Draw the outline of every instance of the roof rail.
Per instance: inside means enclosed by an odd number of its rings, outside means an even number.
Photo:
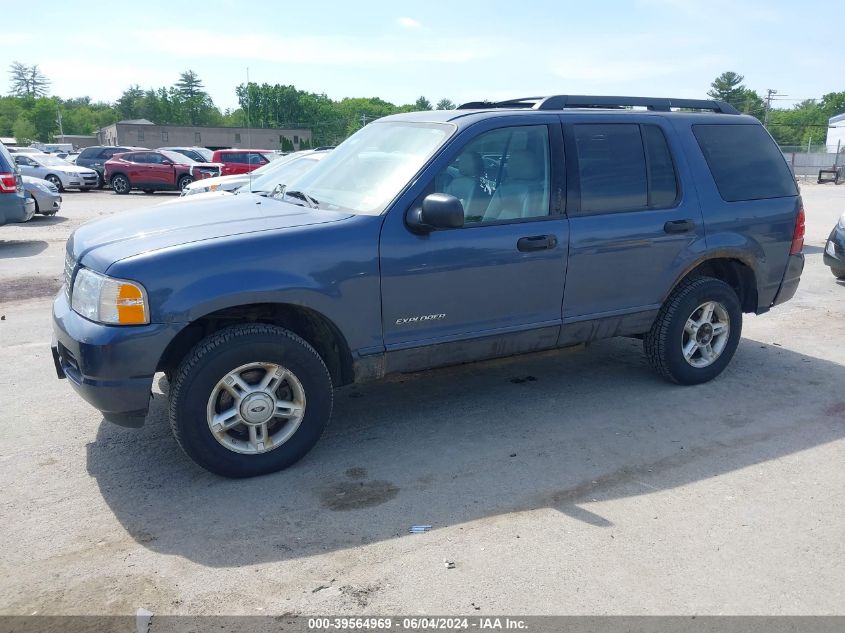
[[[649,110],[668,112],[674,109],[705,110],[723,114],[740,114],[733,106],[725,102],[716,100],[659,98],[620,96],[555,95],[543,97],[526,97],[497,102],[478,101],[461,104],[458,109],[521,108],[528,108],[536,110],[559,110],[571,108],[599,108],[618,109],[632,107],[643,107]]]

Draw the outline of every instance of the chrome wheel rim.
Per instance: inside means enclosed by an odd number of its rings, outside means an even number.
[[[116,191],[121,192],[125,191],[127,187],[127,181],[122,177],[118,177],[113,180],[113,187]]]
[[[51,175],[52,176],[48,176],[47,180],[57,188],[61,187],[61,182],[59,178]]]
[[[683,357],[692,367],[701,368],[710,366],[720,357],[726,346],[730,335],[730,320],[727,310],[720,302],[710,301],[702,304],[694,310],[685,323],[681,344]]]
[[[306,403],[305,393],[301,383],[291,371],[277,364],[265,362],[256,362],[240,366],[226,374],[214,387],[209,398],[207,408],[207,423],[212,434],[221,445],[234,452],[242,454],[262,454],[277,448],[289,440],[300,426],[304,416]]]
[[[184,191],[188,186],[194,182],[193,178],[188,177],[184,177],[182,180],[182,184],[181,191]]]

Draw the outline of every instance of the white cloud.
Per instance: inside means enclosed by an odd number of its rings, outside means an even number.
[[[397,19],[397,23],[401,26],[407,29],[418,29],[422,26],[420,22],[412,18],[408,17],[401,17]]]

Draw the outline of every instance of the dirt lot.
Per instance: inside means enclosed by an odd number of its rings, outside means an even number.
[[[693,389],[667,385],[648,370],[638,340],[603,340],[585,349],[448,369],[340,391],[330,432],[307,458],[286,472],[246,481],[221,480],[191,464],[171,439],[165,416],[166,380],[159,380],[145,428],[133,431],[108,424],[55,376],[49,352],[51,295],[59,286],[65,238],[83,221],[164,200],[168,194],[117,196],[109,192],[67,193],[61,216],[0,228],[0,457],[4,483],[0,506],[0,612],[7,614],[122,614],[144,607],[156,613],[603,614],[845,614],[845,289],[822,264],[823,241],[845,206],[845,187],[804,185],[808,218],[807,267],[796,299],[767,315],[746,318],[743,340],[732,365],[717,381]],[[413,524],[432,524],[427,534],[408,534]]]

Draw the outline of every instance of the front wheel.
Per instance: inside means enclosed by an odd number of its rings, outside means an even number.
[[[180,177],[177,184],[178,191],[184,191],[194,180],[193,176],[187,175],[183,175],[185,176]]]
[[[112,177],[111,184],[112,188],[116,193],[121,195],[125,195],[129,193],[131,188],[130,182],[126,176],[119,174]]]
[[[288,330],[267,324],[248,324],[229,327],[214,333],[196,345],[174,373],[170,396],[169,418],[174,437],[187,455],[207,470],[226,477],[250,477],[284,469],[302,458],[318,441],[330,419],[332,408],[332,382],[323,359],[308,343]]]
[[[662,307],[651,329],[644,338],[644,349],[650,365],[666,379],[679,384],[690,385],[703,383],[716,377],[725,369],[735,352],[741,336],[742,314],[740,303],[735,291],[727,284],[714,278],[703,277],[684,281],[672,292]]]
[[[59,192],[63,192],[64,188],[62,183],[60,179],[56,175],[50,174],[45,177],[45,179],[57,188]]]
[[[830,268],[833,275],[838,279],[845,279],[845,268],[831,266]]]

